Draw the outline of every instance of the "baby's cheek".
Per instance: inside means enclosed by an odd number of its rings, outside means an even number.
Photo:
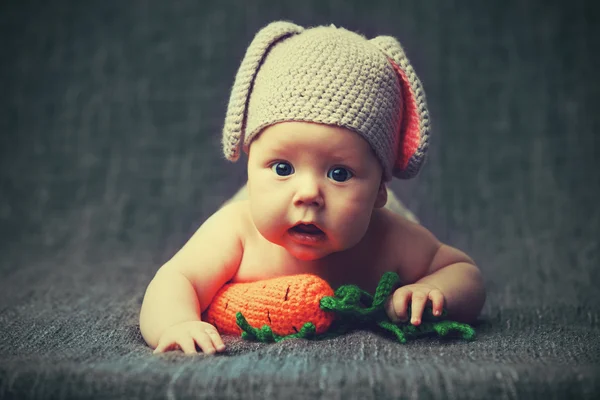
[[[366,232],[369,224],[371,213],[364,209],[350,208],[342,208],[337,218],[339,222],[338,227],[338,232],[349,247],[353,246],[359,242],[362,239]]]
[[[263,237],[272,242],[277,243],[282,231],[285,230],[286,216],[281,213],[279,208],[278,208],[273,204],[263,202],[251,207],[252,211],[252,219],[257,229]]]

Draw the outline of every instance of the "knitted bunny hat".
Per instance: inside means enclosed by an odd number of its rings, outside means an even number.
[[[423,89],[399,42],[391,36],[380,36],[369,40],[359,34],[331,25],[306,29],[290,22],[276,21],[261,29],[250,44],[236,76],[229,103],[223,131],[222,144],[225,157],[233,162],[239,158],[241,148],[247,152],[252,139],[267,126],[284,121],[307,121],[343,127],[358,133],[370,144],[382,166],[384,180],[389,181],[393,176],[404,179],[412,178],[417,174],[425,158],[429,134],[429,117]]]

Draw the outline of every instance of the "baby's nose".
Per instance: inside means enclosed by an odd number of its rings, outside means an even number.
[[[319,206],[319,207],[323,205],[323,197],[320,189],[318,183],[314,180],[308,179],[304,179],[299,185],[296,191],[294,198],[294,205],[299,206],[303,205],[314,206]]]

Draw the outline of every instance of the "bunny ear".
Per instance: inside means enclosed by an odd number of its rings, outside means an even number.
[[[399,136],[397,156],[393,168],[393,175],[399,178],[406,179],[416,176],[424,160],[428,145],[430,127],[429,114],[423,89],[421,83],[404,52],[403,48],[395,38],[390,36],[379,36],[369,41],[380,49],[387,57],[397,74],[402,89],[403,99],[403,110],[397,111],[402,114],[402,119]]]
[[[258,32],[248,48],[236,76],[229,102],[223,130],[222,143],[223,151],[226,158],[235,162],[240,156],[240,145],[244,139],[248,103],[255,78],[261,64],[271,47],[278,41],[303,31],[302,27],[286,21],[278,21],[269,24]]]

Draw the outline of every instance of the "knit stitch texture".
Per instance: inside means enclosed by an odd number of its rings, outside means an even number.
[[[203,320],[212,324],[223,334],[234,334],[238,335],[242,332],[236,323],[236,313],[241,310],[250,324],[254,326],[269,325],[276,335],[288,335],[297,333],[306,322],[310,321],[315,325],[317,334],[323,333],[328,329],[334,318],[333,314],[320,309],[320,300],[326,296],[333,296],[334,292],[327,282],[317,276],[308,274],[278,277],[254,282],[225,284],[216,294],[203,316]]]
[[[241,334],[242,338],[267,342],[277,342],[291,338],[323,339],[337,336],[353,329],[364,327],[378,327],[393,334],[400,343],[406,343],[407,339],[433,334],[441,336],[457,333],[464,339],[471,340],[475,339],[475,331],[471,326],[454,321],[442,320],[447,314],[445,309],[440,317],[433,315],[431,307],[426,307],[422,316],[423,322],[417,327],[407,322],[397,324],[390,321],[385,309],[385,302],[400,284],[398,273],[386,271],[381,278],[373,295],[352,284],[343,285],[333,291],[327,282],[318,276],[307,274],[293,275],[246,283],[233,283],[226,285],[216,294],[202,319],[212,324],[223,334]],[[408,311],[410,317],[411,309],[409,304]]]
[[[288,22],[280,21],[271,24],[261,30],[250,45],[237,75],[232,91],[223,134],[223,150],[226,157],[233,161],[238,160],[240,147],[248,153],[250,142],[265,128],[275,123],[287,121],[305,121],[340,126],[358,134],[368,142],[382,166],[385,181],[393,177],[410,178],[418,173],[427,149],[429,132],[429,119],[423,90],[421,84],[397,40],[386,35],[370,40],[357,33],[333,26],[322,26],[306,29]]]

